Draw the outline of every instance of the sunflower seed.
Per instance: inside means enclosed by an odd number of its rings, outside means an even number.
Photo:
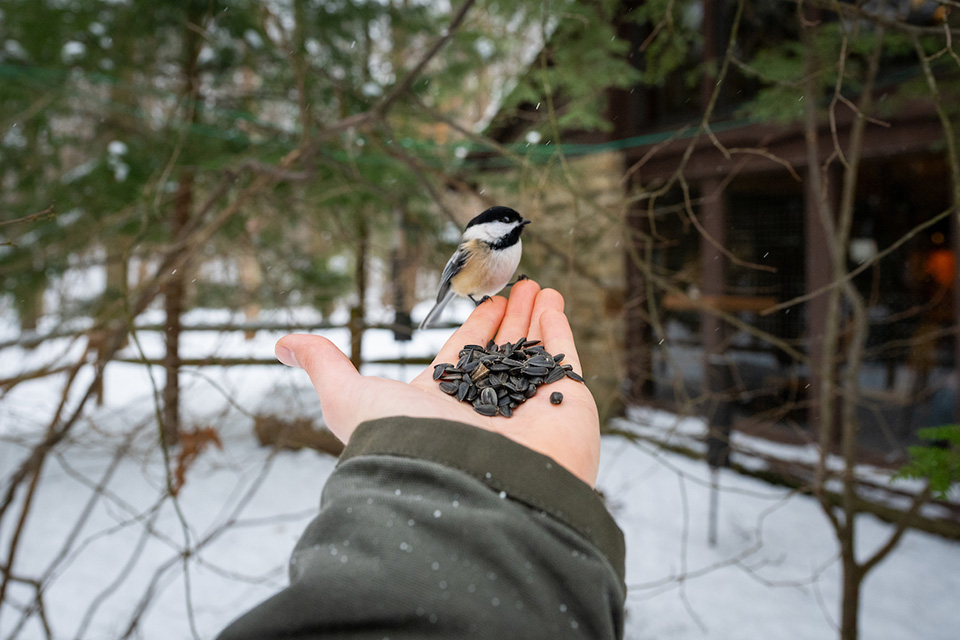
[[[552,392],[549,398],[550,402],[555,405],[559,405],[563,399],[563,394],[560,392]]]
[[[471,370],[472,378],[476,381],[484,378],[488,375],[489,371],[486,366],[485,366],[480,362],[477,367],[472,371]]]
[[[478,404],[473,407],[476,412],[482,415],[487,416],[493,416],[497,414],[498,410],[497,405],[485,404]]]
[[[439,384],[440,390],[449,395],[453,395],[457,393],[459,386],[457,383],[444,381]]]
[[[548,384],[556,382],[565,377],[565,371],[560,367],[556,367],[550,370],[550,371],[544,379],[543,383]]]
[[[572,370],[572,365],[561,364],[565,354],[551,355],[538,340],[529,340],[525,336],[514,342],[508,342],[498,346],[491,339],[486,347],[470,344],[460,350],[458,364],[442,363],[434,367],[433,376],[443,392],[457,397],[459,401],[471,403],[474,409],[483,415],[511,417],[517,407],[535,394],[540,385],[556,382],[564,377],[583,382],[583,378]],[[557,392],[551,395],[551,402],[560,403],[556,398],[563,396]]]
[[[482,404],[495,405],[497,404],[497,395],[496,391],[492,388],[488,388],[483,389],[480,393],[480,400]]]
[[[556,365],[552,358],[544,354],[537,354],[526,361],[525,366],[551,367]]]

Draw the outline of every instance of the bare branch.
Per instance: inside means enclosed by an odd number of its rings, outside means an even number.
[[[375,113],[382,117],[392,106],[396,101],[408,91],[423,72],[429,62],[434,58],[453,36],[462,23],[466,15],[476,0],[464,0],[458,11],[453,16],[450,23],[403,79],[392,88],[373,109]]]
[[[898,544],[922,506],[928,501],[931,495],[929,482],[922,492],[915,497],[910,507],[903,515],[902,519],[897,523],[894,531],[883,546],[878,549],[874,554],[861,564],[861,570],[864,575],[870,571],[885,558],[889,555]]]
[[[27,222],[33,222],[45,219],[55,218],[57,216],[53,212],[54,208],[51,204],[49,207],[41,211],[18,218],[4,221],[0,221],[0,227]]]
[[[908,231],[887,247],[877,252],[877,254],[854,269],[844,274],[840,280],[835,280],[824,286],[800,296],[795,297],[761,311],[760,315],[768,315],[807,301],[835,288],[844,286],[846,282],[852,281],[857,276],[871,268],[925,230],[945,219],[954,213],[954,208],[952,207],[918,224]]]

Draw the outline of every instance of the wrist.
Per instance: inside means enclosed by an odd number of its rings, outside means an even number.
[[[371,455],[401,456],[426,460],[457,469],[483,483],[491,490],[518,501],[565,524],[599,548],[608,559],[623,583],[624,547],[623,536],[596,492],[585,482],[552,458],[502,435],[463,423],[439,419],[397,416],[365,422],[358,426],[341,457],[341,464],[355,458]]]

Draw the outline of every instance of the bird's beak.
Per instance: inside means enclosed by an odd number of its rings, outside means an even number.
[[[531,223],[531,220],[526,219],[522,219],[521,222],[521,226],[524,226]]]

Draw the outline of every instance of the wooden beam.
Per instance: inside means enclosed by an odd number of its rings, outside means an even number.
[[[715,136],[724,149],[732,152],[728,155],[704,134],[695,143],[695,150],[684,167],[683,175],[689,182],[698,182],[718,175],[728,177],[734,172],[740,175],[775,172],[787,172],[789,167],[799,175],[807,168],[808,156],[802,127],[764,124],[748,124],[723,131],[719,122]],[[906,111],[902,117],[889,121],[889,127],[873,124],[868,125],[863,143],[863,159],[868,160],[938,150],[942,146],[943,132],[936,115],[926,110],[915,107]],[[659,148],[643,165],[640,171],[643,184],[653,184],[670,178],[676,171],[684,154],[692,141],[688,138],[680,138]],[[819,133],[819,162],[826,160],[835,150],[835,142],[829,129],[824,126]],[[628,163],[639,161],[657,145],[650,144],[626,150]],[[842,116],[838,121],[838,139],[841,145],[846,144],[851,118]]]
[[[761,313],[773,307],[779,302],[775,296],[710,295],[702,295],[697,297],[676,293],[668,293],[662,297],[662,305],[665,310],[674,311],[696,311],[708,309],[731,313],[744,312]]]

